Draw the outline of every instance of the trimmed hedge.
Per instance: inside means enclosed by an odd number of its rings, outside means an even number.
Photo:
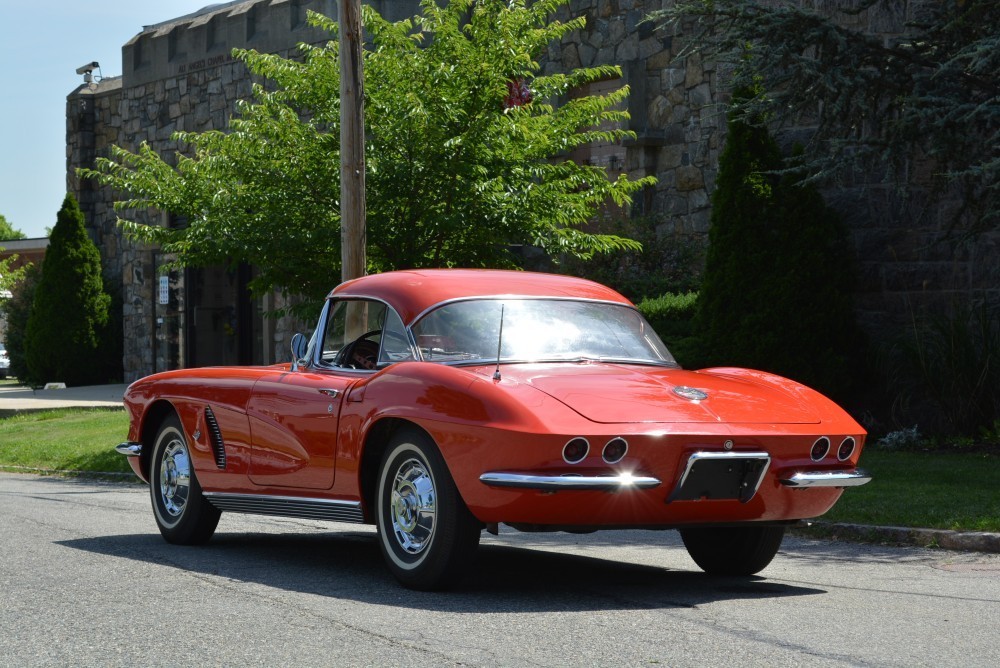
[[[698,295],[697,291],[677,294],[667,293],[658,297],[644,299],[636,305],[639,310],[654,329],[664,341],[690,336],[693,332],[692,323],[696,311]]]
[[[697,310],[698,292],[687,292],[685,293],[667,293],[658,297],[644,299],[636,306],[657,333],[680,364],[686,367],[698,364],[693,324]]]

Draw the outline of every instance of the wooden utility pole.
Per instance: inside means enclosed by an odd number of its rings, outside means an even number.
[[[340,134],[341,170],[342,277],[344,281],[363,276],[366,270],[365,173],[364,117],[361,6],[361,0],[339,0],[339,35],[341,126]]]

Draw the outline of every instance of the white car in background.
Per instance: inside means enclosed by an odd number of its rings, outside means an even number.
[[[8,354],[3,344],[0,342],[0,379],[7,379],[9,372],[9,367],[10,363]]]

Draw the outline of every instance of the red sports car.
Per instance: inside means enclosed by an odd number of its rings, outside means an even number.
[[[406,586],[430,590],[451,584],[470,562],[483,530],[495,532],[500,522],[525,531],[586,531],[627,527],[678,529],[693,560],[708,573],[749,575],[764,569],[778,550],[787,524],[825,514],[846,487],[868,483],[870,476],[856,467],[866,432],[832,401],[799,383],[767,373],[737,368],[682,370],[636,308],[616,291],[583,279],[545,274],[486,270],[412,270],[373,275],[345,282],[330,293],[312,337],[292,339],[294,363],[264,367],[200,368],[159,373],[131,384],[124,397],[131,419],[129,439],[117,447],[150,487],[154,519],[167,542],[201,544],[213,535],[222,510],[376,524],[379,545],[391,572]]]

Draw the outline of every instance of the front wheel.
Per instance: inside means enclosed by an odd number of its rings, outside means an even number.
[[[747,576],[755,574],[764,569],[773,559],[781,545],[785,530],[784,526],[742,526],[738,527],[696,528],[679,530],[690,557],[709,575],[729,576]]]
[[[188,446],[179,419],[173,414],[163,422],[157,433],[153,450],[150,473],[150,492],[155,519],[161,534],[170,543],[186,545],[204,544],[212,537],[222,513],[204,498],[193,467]]]
[[[455,583],[472,563],[482,527],[465,505],[441,455],[432,441],[422,432],[412,429],[397,432],[384,454],[379,471],[376,501],[377,525],[380,549],[391,572],[406,587],[421,590],[443,589]]]

